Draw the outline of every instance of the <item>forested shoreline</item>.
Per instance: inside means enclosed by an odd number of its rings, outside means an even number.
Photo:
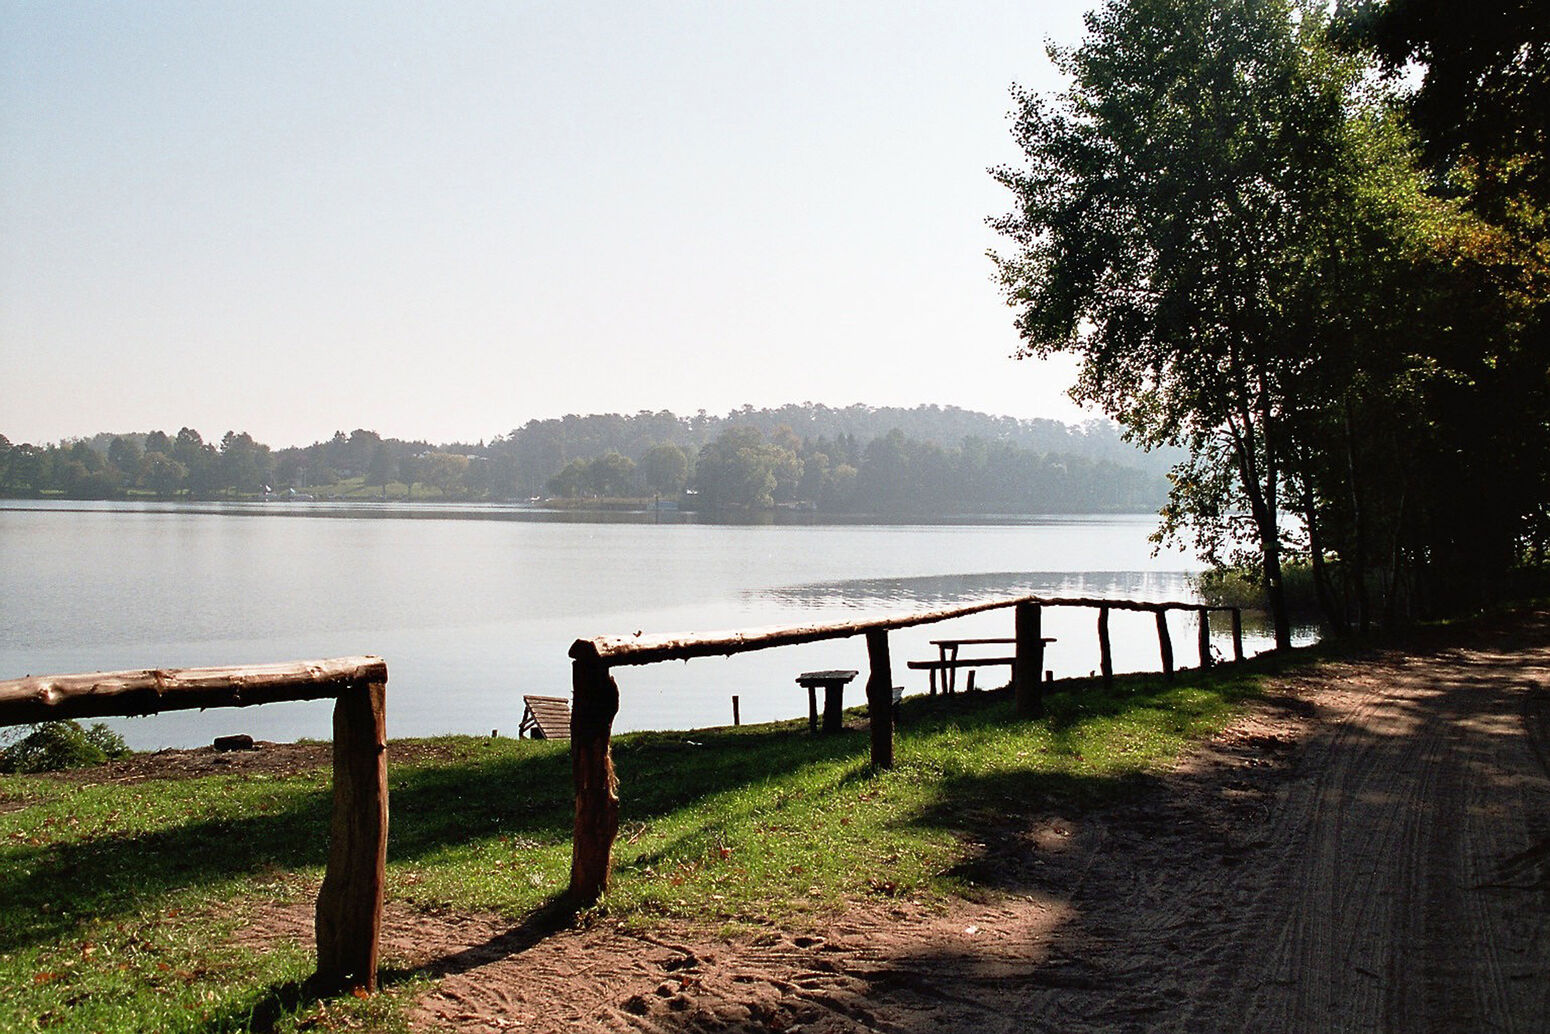
[[[884,408],[807,405],[683,417],[665,411],[533,419],[508,434],[478,443],[401,440],[359,428],[303,447],[272,448],[244,432],[230,431],[211,441],[194,429],[106,434],[41,445],[12,443],[0,435],[0,496],[19,497],[201,499],[315,496],[371,499],[521,502],[551,498],[582,507],[612,500],[649,500],[720,513],[788,507],[835,513],[1054,513],[1155,511],[1167,495],[1166,469],[1179,458],[1166,451],[1148,454],[1126,443],[1107,420],[1072,426],[1049,420],[1020,420],[947,407]]]

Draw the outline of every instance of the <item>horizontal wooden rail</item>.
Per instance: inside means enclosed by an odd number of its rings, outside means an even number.
[[[141,670],[32,677],[0,681],[0,726],[108,716],[142,716],[169,710],[233,706],[240,707],[285,701],[336,698],[342,689],[355,685],[387,682],[387,667],[381,657],[359,656],[250,666]]]
[[[686,660],[697,657],[723,656],[783,646],[788,646],[933,623],[1023,604],[1068,607],[1097,607],[1148,612],[1164,612],[1169,610],[1206,611],[1230,611],[1234,608],[1179,602],[1143,602],[1094,598],[1070,598],[1029,595],[964,605],[838,622],[674,635],[612,635],[576,640],[570,648],[569,657],[599,662],[608,667],[649,664],[669,660]]]
[[[575,808],[570,896],[578,905],[596,901],[607,889],[619,813],[618,782],[611,755],[612,724],[619,708],[619,689],[611,668],[739,653],[865,635],[870,671],[866,684],[873,765],[886,768],[893,764],[892,664],[887,639],[890,630],[923,625],[1013,607],[1015,637],[995,641],[1015,643],[1015,656],[963,663],[1011,665],[1014,706],[1019,717],[1038,717],[1043,709],[1043,607],[1096,607],[1104,683],[1112,684],[1112,659],[1107,628],[1110,609],[1154,613],[1165,677],[1173,677],[1174,657],[1165,614],[1171,610],[1194,612],[1200,620],[1199,646],[1201,666],[1210,664],[1209,612],[1223,611],[1232,613],[1235,658],[1243,659],[1239,609],[1173,601],[1159,602],[1029,595],[920,611],[837,622],[676,635],[602,636],[574,641],[568,652],[573,661],[573,697],[571,739]],[[913,669],[923,662],[906,662]]]
[[[384,891],[388,812],[385,715],[387,666],[380,657],[362,656],[253,666],[145,670],[46,676],[0,681],[0,726],[92,717],[148,715],[167,710],[252,705],[333,697],[333,798],[327,866],[314,913],[318,963],[314,983],[321,992],[376,988]]]
[[[686,660],[697,657],[728,656],[739,653],[861,635],[941,621],[1015,605],[1018,600],[995,600],[981,603],[858,620],[797,626],[785,626],[669,636],[658,635],[606,636],[576,640],[568,653],[574,659],[590,659],[608,666],[641,665],[670,660]]]

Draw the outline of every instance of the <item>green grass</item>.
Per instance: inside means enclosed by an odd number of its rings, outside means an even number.
[[[1090,686],[1049,696],[1047,718],[1019,721],[1004,695],[907,700],[896,742],[896,767],[883,773],[870,769],[866,733],[811,737],[801,724],[617,736],[614,747],[622,804],[612,889],[582,921],[604,916],[640,927],[678,919],[736,927],[814,922],[851,900],[900,895],[936,900],[968,892],[981,831],[1052,807],[1081,808],[1124,795],[1138,775],[1174,759],[1190,740],[1220,727],[1258,684],[1251,665],[1182,675],[1175,685],[1125,679],[1111,695]],[[316,1001],[301,990],[312,960],[285,943],[260,951],[228,945],[250,916],[277,901],[305,905],[316,892],[326,848],[330,787],[325,770],[285,779],[229,776],[95,786],[42,777],[0,776],[0,1034],[40,1029],[210,1031],[401,1027],[406,1003],[426,984],[388,956],[386,992],[372,999]],[[530,741],[446,740],[456,759],[418,765],[390,764],[389,898],[443,908],[498,911],[519,922],[556,902],[568,877],[571,812],[570,766],[565,745]]]

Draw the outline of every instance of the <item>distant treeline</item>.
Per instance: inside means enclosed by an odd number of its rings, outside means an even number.
[[[361,428],[306,447],[272,449],[243,432],[228,432],[216,443],[194,431],[105,434],[41,446],[0,441],[0,495],[107,499],[134,496],[205,499],[299,493],[405,498],[510,501],[546,496],[576,500],[660,497],[705,510],[730,511],[789,506],[834,512],[945,513],[1115,512],[1156,509],[1167,494],[1165,471],[1175,457],[1143,453],[1121,440],[1111,424],[1100,420],[1076,427],[1049,420],[1020,420],[934,406],[900,409],[794,405],[767,411],[746,407],[724,416],[679,417],[665,411],[539,419],[488,442],[440,444],[387,438]]]

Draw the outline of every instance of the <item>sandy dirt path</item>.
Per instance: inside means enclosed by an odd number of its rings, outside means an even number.
[[[688,929],[644,938],[607,928],[550,932],[484,919],[446,919],[390,909],[389,951],[422,962],[440,985],[414,1009],[416,1028],[468,1031],[1395,1031],[1548,1031],[1550,1019],[1550,615],[1539,613],[1471,631],[1422,653],[1380,653],[1279,680],[1254,710],[1123,806],[1084,814],[1042,814],[984,831],[967,871],[985,890],[983,900],[933,908],[907,901],[855,909],[818,931],[772,931],[731,941]]]

